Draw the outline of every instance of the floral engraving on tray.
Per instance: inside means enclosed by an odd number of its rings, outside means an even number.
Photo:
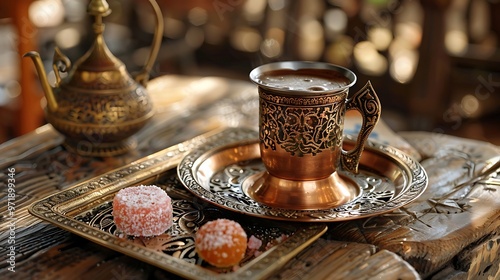
[[[230,202],[243,204],[257,208],[260,207],[267,207],[256,202],[243,193],[241,189],[244,180],[250,176],[259,173],[265,172],[265,168],[260,160],[256,160],[238,162],[237,164],[231,164],[213,176],[208,186],[210,192],[225,199],[226,203]],[[393,199],[396,193],[395,184],[388,179],[362,170],[359,174],[354,174],[342,173],[347,177],[353,179],[360,187],[362,191],[362,195],[357,199],[347,204],[338,207],[332,210],[338,212],[344,212],[348,211],[352,213],[356,211],[368,211],[375,207],[381,207]]]
[[[232,268],[218,268],[212,267],[203,261],[197,254],[195,248],[195,234],[198,228],[206,222],[218,218],[226,217],[236,220],[236,217],[232,217],[232,213],[224,212],[216,208],[193,197],[180,187],[174,172],[170,172],[169,176],[155,184],[167,191],[172,200],[174,223],[165,233],[158,236],[150,237],[140,237],[128,236],[121,232],[116,226],[113,220],[112,205],[112,201],[108,201],[81,214],[75,217],[76,220],[83,222],[94,228],[111,234],[123,240],[127,240],[139,246],[143,246],[161,253],[167,254],[173,257],[181,259],[190,263],[204,266],[219,272],[230,272]],[[287,237],[293,234],[295,229],[291,227],[275,226],[268,224],[264,226],[253,223],[247,223],[243,220],[241,223],[247,233],[248,237],[253,236],[262,241],[263,245],[257,250],[249,250],[240,264],[241,266],[253,259],[260,254],[285,240]]]

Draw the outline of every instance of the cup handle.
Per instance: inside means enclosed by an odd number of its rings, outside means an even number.
[[[364,149],[365,143],[378,121],[381,113],[381,105],[378,97],[369,80],[366,85],[352,96],[346,100],[346,111],[351,110],[358,110],[362,117],[363,123],[358,135],[355,147],[348,151],[342,150],[341,165],[344,170],[354,173],[358,173],[358,167],[361,154]]]

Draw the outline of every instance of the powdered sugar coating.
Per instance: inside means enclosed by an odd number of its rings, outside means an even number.
[[[243,258],[245,254],[247,246],[247,236],[244,230],[239,223],[226,219],[217,219],[217,220],[206,222],[197,232],[195,238],[195,248],[201,258],[213,265],[219,267],[227,267],[237,265]]]
[[[252,234],[248,241],[248,249],[253,251],[254,250],[259,250],[263,243],[262,240],[253,235]]]
[[[171,199],[164,190],[156,186],[152,185],[147,186],[142,185],[134,187],[130,187],[122,189],[116,194],[113,200],[113,215],[116,226],[127,235],[142,236],[154,236],[162,234],[173,225],[173,212]]]

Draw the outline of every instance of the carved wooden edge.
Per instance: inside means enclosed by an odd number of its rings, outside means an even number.
[[[495,243],[490,243],[486,245],[476,245],[482,240],[498,230],[500,223],[500,212],[496,212],[486,218],[482,226],[478,227],[471,224],[460,231],[452,232],[447,236],[439,240],[417,241],[403,241],[395,239],[391,242],[375,244],[379,247],[396,253],[409,263],[424,277],[428,277],[440,270],[455,259],[462,260],[457,266],[461,267],[463,271],[474,274],[480,271],[481,266],[483,270],[493,261],[500,262],[499,253],[491,255],[491,259],[482,258],[485,253],[481,246],[490,246]],[[445,253],[437,254],[437,251],[444,251]],[[462,256],[465,252],[467,257]],[[500,251],[497,247],[495,250]]]
[[[414,268],[397,255],[389,251],[385,250],[377,251],[375,246],[368,244],[327,240],[320,238],[307,249],[299,254],[293,259],[277,274],[269,279],[288,279],[292,280],[307,279],[343,279],[347,280],[352,279],[360,280],[367,279],[421,279],[419,275]]]
[[[500,232],[497,232],[495,235],[491,236],[478,244],[467,248],[460,253],[457,257],[456,266],[460,271],[468,271],[468,279],[500,279]]]
[[[498,234],[483,239],[483,241],[470,246],[457,255],[454,261],[438,272],[430,277],[428,278],[431,280],[449,280],[470,279],[481,280],[500,279],[500,235]]]
[[[422,227],[415,227],[411,225],[418,225],[423,221],[415,220],[410,216],[404,217],[405,212],[398,211],[388,216],[376,217],[370,220],[344,223],[331,228],[327,237],[355,242],[371,243],[382,250],[387,250],[397,254],[416,269],[423,278],[431,277],[452,264],[459,266],[467,273],[473,274],[477,271],[485,271],[490,263],[500,261],[499,253],[492,251],[491,258],[487,259],[480,249],[476,248],[481,241],[490,236],[497,234],[500,227],[500,211],[495,211],[480,217],[476,217],[476,224],[461,225],[460,230],[453,230],[438,238],[431,237],[427,240],[422,240],[417,237],[426,234],[427,230],[430,236],[433,229],[427,225]],[[460,257],[467,251],[470,259],[474,258],[474,261],[470,261],[471,265],[467,265],[466,258]],[[489,243],[482,246],[494,248],[494,243]],[[446,226],[443,220],[435,219],[438,223]],[[391,226],[385,227],[384,222],[388,222]],[[459,259],[464,259],[460,264],[456,263]],[[416,238],[411,232],[418,232]],[[453,220],[458,224],[461,220]],[[439,217],[435,214],[434,218]]]

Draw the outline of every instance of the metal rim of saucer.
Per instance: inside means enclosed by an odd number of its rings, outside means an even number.
[[[407,154],[391,146],[368,140],[360,164],[360,173],[356,174],[340,171],[342,175],[349,177],[361,186],[361,194],[355,199],[345,204],[330,209],[306,210],[299,210],[276,208],[263,205],[256,202],[244,193],[242,189],[242,184],[247,177],[266,170],[260,161],[260,153],[258,149],[258,132],[248,129],[229,129],[226,136],[219,138],[214,142],[207,142],[190,153],[183,158],[177,169],[179,178],[182,184],[197,197],[216,206],[239,213],[268,219],[307,222],[332,222],[358,219],[387,213],[404,206],[417,199],[426,189],[428,182],[427,174],[420,164]],[[351,145],[354,141],[354,136],[346,135],[344,143]]]

